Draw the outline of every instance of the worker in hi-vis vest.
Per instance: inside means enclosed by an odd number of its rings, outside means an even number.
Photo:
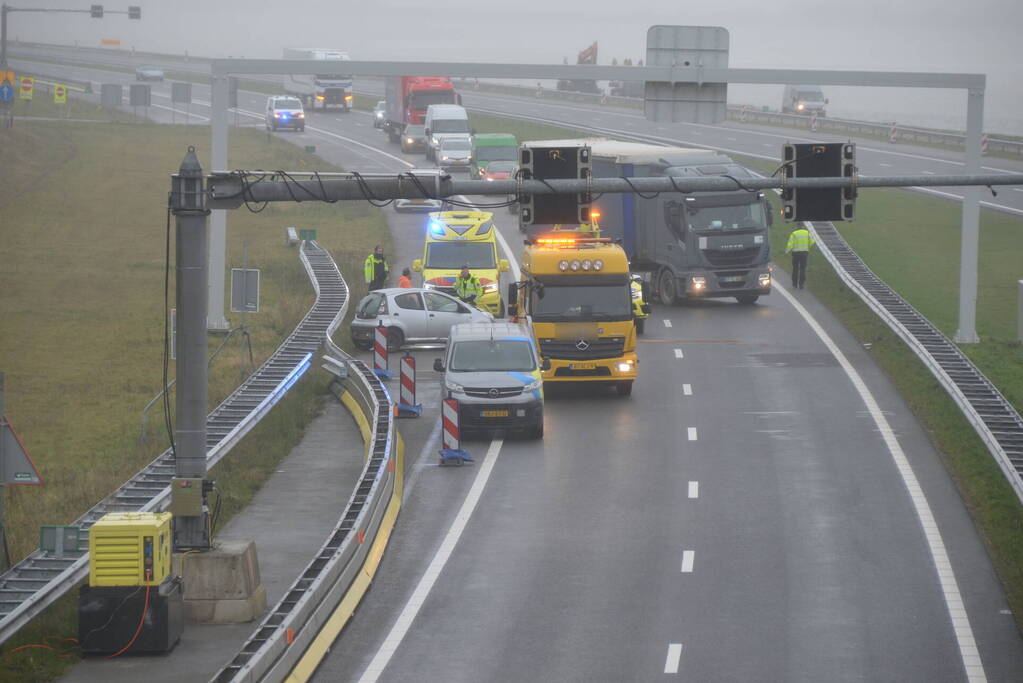
[[[793,287],[803,289],[805,284],[805,276],[809,250],[814,246],[815,242],[807,228],[801,226],[793,230],[789,237],[786,248],[786,253],[792,253],[792,281]]]
[[[482,285],[477,277],[471,273],[468,265],[463,265],[460,273],[456,278],[454,282],[454,288],[456,296],[466,303],[475,305],[477,299],[482,296],[483,290]]]
[[[389,272],[389,267],[383,253],[383,249],[380,245],[376,245],[373,253],[368,256],[364,263],[364,276],[370,292],[383,287]]]

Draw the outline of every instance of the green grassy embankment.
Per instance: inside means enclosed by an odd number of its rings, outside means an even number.
[[[159,392],[162,380],[166,215],[169,175],[178,168],[189,144],[195,144],[200,160],[208,164],[208,127],[136,124],[18,121],[13,129],[0,130],[0,240],[5,245],[0,261],[0,368],[6,375],[6,414],[17,429],[47,484],[42,487],[12,487],[7,490],[6,510],[12,559],[16,561],[37,546],[40,525],[70,523],[165,449],[168,443],[159,403],[149,412],[145,438],[140,438],[143,406]],[[285,226],[318,230],[318,240],[333,253],[343,273],[360,273],[361,261],[376,242],[390,244],[383,214],[364,203],[328,204],[272,204],[259,214],[240,209],[229,214],[227,269],[241,266],[246,248],[248,267],[262,269],[261,311],[246,318],[257,366],[274,350],[306,312],[315,298],[296,248],[285,247]],[[315,368],[211,473],[225,494],[221,525],[250,499],[295,444],[323,404],[323,377]],[[230,167],[338,170],[278,138],[240,129],[232,137]],[[70,593],[3,647],[5,652],[24,644],[48,644],[62,651],[76,634],[75,595]],[[0,656],[0,681],[47,680],[59,674],[78,655],[62,658],[52,650],[32,648]],[[213,407],[239,384],[248,353],[237,334],[211,365],[209,397]],[[356,302],[366,287],[355,276],[351,294]],[[173,307],[174,275],[172,263],[169,293]],[[211,353],[224,338],[210,336]],[[241,322],[239,315],[227,313],[233,327]]]

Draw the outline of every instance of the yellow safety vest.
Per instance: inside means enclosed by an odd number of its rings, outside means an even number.
[[[804,228],[798,228],[793,230],[789,237],[786,248],[786,254],[793,251],[800,252],[808,252],[815,243],[809,231]]]

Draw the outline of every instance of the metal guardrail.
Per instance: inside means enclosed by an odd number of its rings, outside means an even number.
[[[350,372],[346,379],[335,379],[330,386],[338,397],[346,393],[353,399],[369,431],[367,461],[355,490],[325,542],[281,599],[269,612],[239,651],[211,680],[217,683],[234,682],[279,681],[285,679],[304,655],[362,570],[399,482],[401,468],[395,466],[397,436],[393,418],[393,404],[385,387],[367,365],[352,358],[332,342],[331,336],[341,317],[326,331],[324,343],[331,356],[344,362]],[[337,280],[343,283],[335,264],[331,261]]]
[[[340,319],[347,307],[347,288],[340,291],[325,288],[314,280],[317,297],[315,304],[291,334],[260,368],[218,406],[207,418],[207,467],[211,468],[245,436],[311,365],[311,355],[320,347],[326,329]],[[38,549],[0,576],[0,643],[5,641],[49,605],[86,577],[88,570],[88,551],[79,551],[57,558]],[[132,478],[74,522],[80,529],[86,530],[106,513],[162,510],[168,503],[171,480],[174,476],[175,461],[169,448]],[[303,255],[327,254],[316,244],[302,243]]]
[[[818,246],[845,284],[861,298],[913,351],[940,383],[973,427],[1001,469],[1019,500],[1023,504],[1023,419],[1011,404],[959,349],[924,317],[871,271],[830,223],[815,223],[812,227],[817,235]]]

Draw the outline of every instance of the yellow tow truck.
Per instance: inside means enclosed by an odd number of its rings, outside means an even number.
[[[628,258],[621,246],[610,239],[600,237],[594,226],[580,225],[559,229],[528,239],[522,256],[521,281],[508,285],[509,315],[516,315],[530,326],[542,357],[550,360],[550,368],[543,371],[544,382],[587,382],[613,385],[621,396],[630,396],[637,371],[636,340],[631,280]]]

